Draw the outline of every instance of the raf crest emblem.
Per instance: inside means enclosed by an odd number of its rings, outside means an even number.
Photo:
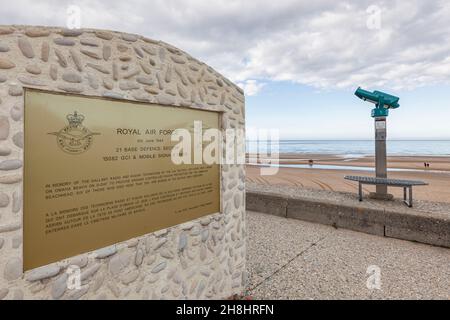
[[[101,133],[94,133],[82,125],[85,118],[82,114],[78,114],[76,111],[72,114],[68,114],[66,117],[69,123],[70,124],[57,132],[49,133],[56,136],[58,146],[65,152],[71,154],[80,154],[85,152],[91,147],[93,140],[93,135],[98,135]]]

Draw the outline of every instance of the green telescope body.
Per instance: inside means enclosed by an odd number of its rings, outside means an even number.
[[[398,102],[400,98],[395,96],[391,95],[378,91],[370,92],[359,87],[356,91],[355,95],[364,101],[368,101],[376,105],[376,108],[372,110],[372,117],[376,118],[377,117],[387,117],[389,114],[389,109],[395,109],[400,106]]]

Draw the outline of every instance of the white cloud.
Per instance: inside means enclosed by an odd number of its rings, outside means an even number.
[[[450,78],[450,29],[447,24],[450,19],[450,6],[447,0],[411,0],[349,1],[320,0],[312,1],[284,0],[273,1],[225,0],[154,0],[103,1],[97,0],[42,0],[38,2],[30,0],[17,0],[0,7],[3,24],[65,25],[65,11],[67,6],[73,4],[81,6],[83,26],[119,30],[141,34],[173,44],[201,59],[231,79],[247,87],[247,94],[258,93],[264,81],[286,80],[321,88],[346,88],[360,86],[388,87],[393,89],[412,88],[425,85],[448,83]],[[380,30],[370,30],[367,26],[367,21],[370,17],[366,10],[372,4],[382,9]]]
[[[256,80],[250,80],[252,79],[242,82],[238,82],[237,85],[242,88],[247,96],[254,96],[258,94],[264,86],[266,84],[262,83],[261,83]]]

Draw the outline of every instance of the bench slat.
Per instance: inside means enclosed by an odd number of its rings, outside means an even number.
[[[391,179],[387,178],[366,177],[360,176],[345,176],[344,179],[354,181],[360,182],[366,184],[382,185],[395,186],[413,186],[428,185],[428,183],[422,181],[410,180]]]

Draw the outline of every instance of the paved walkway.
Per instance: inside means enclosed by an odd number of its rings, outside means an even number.
[[[248,248],[249,294],[256,299],[450,299],[450,249],[429,246],[406,241],[379,237],[365,234],[297,220],[288,219],[260,213],[247,212]],[[380,272],[379,282],[375,281],[378,267]],[[377,266],[373,269],[367,274],[369,266]],[[373,289],[367,287],[368,278],[371,285]],[[380,289],[374,289],[380,283]]]

